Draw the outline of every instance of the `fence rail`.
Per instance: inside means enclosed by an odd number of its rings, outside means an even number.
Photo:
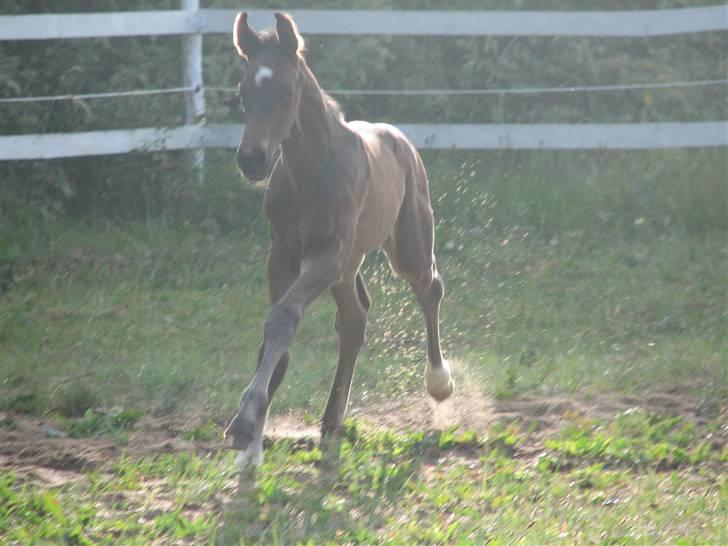
[[[403,124],[398,126],[419,149],[521,149],[532,150],[547,149],[570,150],[605,149],[659,149],[728,146],[728,126],[723,122],[699,122],[694,123],[606,124],[463,124],[457,125],[435,124]],[[221,124],[204,126],[189,125],[168,129],[147,128],[141,129],[48,134],[0,136],[0,160],[47,159],[197,148],[235,148],[243,131],[243,125]]]
[[[302,33],[329,35],[360,35],[497,36],[581,36],[608,37],[644,37],[727,30],[728,22],[728,5],[679,9],[620,11],[569,11],[557,12],[535,11],[438,11],[366,10],[290,10]],[[157,11],[80,14],[17,15],[0,17],[0,40],[36,40],[105,37],[210,33],[230,33],[236,10],[201,9],[193,11]],[[251,10],[248,18],[252,26],[262,28],[271,25],[271,11]]]
[[[202,33],[230,33],[235,10],[197,9],[199,0],[180,0],[182,10],[160,11],[0,16],[0,41],[68,39],[97,37],[186,35],[184,50],[185,87],[174,91],[187,92],[187,125],[174,128],[150,128],[72,133],[0,136],[0,160],[44,159],[147,151],[197,149],[197,164],[204,147],[235,147],[242,131],[241,125],[204,125],[204,83],[202,79]],[[508,11],[409,11],[291,10],[303,33],[337,35],[387,34],[423,36],[538,36],[647,37],[728,30],[728,5],[663,10],[564,12]],[[518,125],[496,124],[413,124],[400,126],[419,148],[451,149],[635,149],[722,146],[728,146],[728,121],[692,123],[603,124],[536,124]],[[253,10],[248,18],[255,28],[271,26],[272,17],[269,11]],[[725,80],[708,82],[677,82],[681,84],[725,84]],[[508,90],[475,90],[476,94],[499,93]],[[550,88],[521,91],[534,92],[563,92]],[[410,90],[397,90],[399,94],[418,94]],[[115,94],[146,94],[141,90]],[[32,101],[34,97],[17,97],[18,101]],[[195,119],[203,119],[203,125],[190,124]],[[627,86],[601,86],[606,90]],[[439,90],[445,93],[457,94],[457,90]],[[381,94],[384,90],[372,90],[370,94]]]

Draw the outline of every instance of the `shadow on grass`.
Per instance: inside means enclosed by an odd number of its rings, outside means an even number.
[[[248,470],[240,474],[236,496],[225,505],[215,539],[215,544],[264,543],[299,543],[311,540],[315,543],[328,543],[341,541],[376,542],[381,539],[376,532],[386,526],[394,508],[410,494],[408,484],[420,481],[423,465],[434,462],[445,449],[473,449],[473,445],[444,445],[441,431],[415,434],[405,439],[386,433],[361,437],[355,427],[350,425],[341,439],[327,442],[320,448],[297,452],[291,444],[276,445],[268,451],[266,464],[258,471]]]

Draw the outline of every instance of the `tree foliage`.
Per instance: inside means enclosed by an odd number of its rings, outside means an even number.
[[[723,79],[728,71],[728,36],[724,31],[646,39],[642,38],[307,36],[308,59],[323,86],[328,89],[503,89],[580,86]],[[121,218],[146,218],[159,215],[203,219],[215,214],[230,225],[232,210],[249,209],[250,194],[237,192],[238,182],[231,166],[231,153],[208,153],[208,172],[216,179],[204,192],[196,186],[183,153],[130,154],[125,156],[0,164],[5,209],[15,209],[18,201],[58,207],[76,215],[100,215]],[[582,123],[721,120],[728,116],[725,86],[695,88],[555,94],[464,96],[337,96],[350,118],[393,122]],[[72,94],[183,86],[182,38],[173,36],[0,43],[0,97]],[[65,132],[184,124],[184,96],[178,94],[155,96],[0,105],[3,134]],[[108,0],[104,2],[37,0],[16,0],[3,3],[3,14],[59,12],[89,12],[179,8],[177,0]],[[229,35],[207,35],[204,40],[204,79],[209,86],[234,87],[243,75],[244,65],[234,53]],[[565,1],[523,2],[455,0],[446,9],[635,9],[635,3],[626,0],[585,2]],[[443,9],[441,1],[395,2],[391,0],[308,1],[284,3],[264,0],[244,3],[251,8]],[[230,92],[207,92],[208,122],[238,122],[242,119],[237,102]],[[677,0],[639,2],[639,9],[682,7],[693,3]],[[239,2],[207,0],[202,7],[243,9]]]

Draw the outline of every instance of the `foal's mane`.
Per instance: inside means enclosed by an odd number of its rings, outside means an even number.
[[[337,101],[329,95],[319,86],[321,92],[324,99],[324,103],[328,112],[341,122],[345,121],[345,115],[341,106],[338,101]]]

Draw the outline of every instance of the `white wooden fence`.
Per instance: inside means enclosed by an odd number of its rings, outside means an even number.
[[[463,36],[489,35],[512,36],[576,36],[643,37],[726,30],[728,6],[705,7],[643,11],[596,11],[574,12],[512,11],[402,11],[360,10],[289,10],[303,34],[354,35],[369,34]],[[7,16],[0,17],[1,40],[24,40],[208,33],[231,33],[236,10],[202,9],[180,11],[151,11],[84,14],[63,14]],[[249,10],[249,23],[259,29],[271,26],[272,15],[271,11]]]
[[[156,128],[33,135],[0,135],[0,160],[42,159],[147,151],[197,149],[196,161],[199,165],[205,147],[235,147],[241,135],[242,125],[204,125],[204,86],[202,78],[202,33],[230,33],[235,12],[231,10],[199,9],[199,0],[181,0],[182,10],[80,14],[0,16],[0,40],[36,40],[149,35],[185,35],[185,88],[187,92],[187,125],[174,128]],[[439,36],[468,35],[643,37],[728,30],[728,5],[652,11],[577,12],[489,11],[472,12],[412,11],[291,10],[303,34],[382,34]],[[400,126],[418,147],[446,149],[633,149],[728,146],[728,121],[691,123],[603,124],[417,124]],[[250,23],[257,28],[269,26],[274,19],[269,11],[250,11]]]

